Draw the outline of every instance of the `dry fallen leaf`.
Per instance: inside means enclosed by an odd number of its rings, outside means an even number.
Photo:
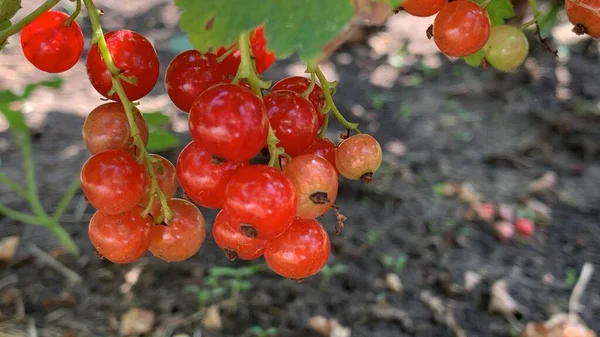
[[[532,193],[542,193],[549,190],[553,189],[555,187],[558,177],[556,173],[552,171],[548,171],[543,175],[539,178],[532,182],[528,187],[528,191]]]
[[[328,319],[322,316],[313,316],[309,321],[309,326],[315,331],[325,337],[351,337],[351,329],[343,326],[335,319]]]
[[[472,184],[470,183],[462,183],[458,191],[458,197],[465,202],[470,203],[476,203],[480,201],[481,200],[481,196],[476,192]]]
[[[138,308],[132,308],[121,316],[120,331],[121,336],[133,336],[150,333],[152,329],[154,322],[154,313],[151,311],[145,310]]]
[[[395,292],[402,292],[403,288],[403,285],[400,278],[397,274],[393,273],[388,273],[386,276],[386,283],[389,289]]]
[[[471,270],[465,272],[464,277],[464,284],[465,290],[470,291],[472,290],[482,281],[483,277],[479,274],[473,271],[469,271]]]
[[[11,261],[14,257],[20,241],[20,237],[17,235],[10,236],[0,239],[0,261]]]
[[[596,337],[596,333],[587,327],[583,321],[575,314],[557,313],[544,322],[532,322],[528,323],[522,333],[522,337]]]
[[[207,308],[207,309],[206,313],[202,321],[203,326],[208,329],[213,330],[218,330],[222,329],[222,322],[219,310],[219,306],[217,305],[212,305]]]
[[[505,279],[500,279],[493,283],[491,290],[491,297],[489,305],[488,310],[493,313],[499,313],[507,317],[512,317],[515,313],[519,312],[519,310],[522,306],[515,300],[511,296],[508,291],[508,283]]]

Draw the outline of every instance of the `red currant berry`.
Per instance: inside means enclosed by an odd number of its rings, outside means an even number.
[[[160,70],[158,56],[152,44],[143,36],[133,31],[127,30],[116,30],[106,34],[104,36],[115,66],[123,72],[122,75],[126,77],[135,77],[137,85],[120,80],[128,100],[135,101],[147,95],[153,88],[157,82]],[[113,93],[109,98],[108,94],[112,88],[112,77],[103,60],[99,52],[98,45],[94,44],[89,51],[86,62],[87,73],[92,85],[101,95],[115,101],[120,101],[117,93]]]
[[[211,53],[201,54],[195,50],[188,50],[176,56],[170,63],[167,68],[165,75],[165,87],[170,98],[178,108],[185,112],[189,111],[195,99],[205,90],[213,85],[227,81],[227,76],[218,62],[216,56]]]
[[[94,155],[88,159],[82,168],[80,176],[82,189],[84,194],[90,203],[100,212],[108,214],[117,214],[122,213],[132,208],[137,205],[143,196],[146,182],[146,175],[144,167],[136,161],[136,158],[129,152],[122,150],[107,150]]]
[[[195,142],[191,142],[180,153],[177,163],[177,176],[180,183],[187,196],[195,202],[204,207],[211,208],[221,208],[224,200],[225,188],[230,179],[238,169],[244,166],[245,162],[231,162],[211,154]]]
[[[328,234],[319,222],[314,219],[295,219],[289,229],[280,236],[271,241],[264,255],[268,266],[276,273],[286,278],[298,280],[306,278],[316,274],[325,266],[330,255],[330,240]]]
[[[336,147],[331,140],[324,138],[317,137],[314,143],[306,150],[305,150],[303,154],[314,154],[326,159],[332,166],[336,171],[337,175],[339,173],[336,167],[335,155]]]
[[[212,230],[214,240],[219,247],[224,250],[228,259],[233,260],[237,258],[244,260],[253,260],[258,258],[263,255],[269,241],[255,238],[249,238],[233,227],[240,226],[231,221],[226,211],[222,209],[217,215],[214,221]]]
[[[258,73],[262,73],[268,69],[274,62],[276,57],[274,52],[267,51],[267,42],[264,35],[264,27],[262,26],[257,27],[255,31],[250,34],[250,42],[253,56],[255,60],[256,70]],[[222,66],[229,75],[235,76],[241,61],[241,54],[239,50],[237,50],[228,56],[222,61]],[[217,52],[217,56],[222,56],[230,49],[222,47]]]
[[[329,210],[334,203],[337,196],[338,182],[338,176],[335,170],[329,162],[325,159],[316,155],[306,154],[294,158],[287,164],[284,170],[284,174],[290,179],[296,188],[296,194],[298,199],[296,216],[302,218],[315,218],[322,215]]]
[[[83,139],[89,151],[93,154],[112,149],[121,149],[133,152],[133,148],[134,142],[131,136],[130,129],[126,114],[122,104],[117,102],[110,102],[101,105],[92,110],[84,122],[82,130]],[[141,113],[134,107],[135,121],[145,146],[147,144],[149,136],[148,127]]]
[[[401,4],[402,8],[408,13],[414,16],[423,17],[428,17],[433,15],[437,13],[447,4],[447,0],[404,0]]]
[[[226,188],[224,206],[233,221],[240,223],[240,227],[235,229],[241,230],[246,236],[262,239],[271,239],[283,233],[289,226],[295,215],[297,207],[297,199],[294,185],[282,172],[266,165],[251,165],[239,169],[230,180]]]
[[[565,3],[567,16],[570,22],[575,26],[572,31],[579,35],[587,34],[596,38],[600,38],[600,17],[598,13],[600,12],[600,0],[588,0],[576,1],[566,0]]]
[[[293,91],[297,93],[302,94],[308,89],[311,83],[311,80],[300,76],[294,76],[292,77],[284,78],[272,86],[271,91],[288,90]],[[326,105],[325,96],[321,87],[315,83],[314,87],[308,96],[308,99],[312,104],[317,114],[318,122],[318,128],[320,129],[323,125],[325,120],[325,116],[322,111]]]
[[[268,117],[274,132],[279,140],[278,146],[283,147],[288,154],[295,156],[308,148],[316,140],[318,129],[318,124],[317,115],[311,103],[299,94],[288,90],[282,90],[278,91],[274,91],[263,97],[263,101],[265,105]]]
[[[530,219],[524,218],[518,218],[515,223],[515,227],[517,232],[520,236],[526,237],[530,237],[534,234],[535,230],[535,224]]]
[[[496,69],[503,71],[510,71],[520,66],[525,60],[529,51],[529,43],[523,31],[517,27],[509,25],[500,25],[492,28],[491,36],[483,49],[486,62]]]
[[[111,262],[121,264],[133,262],[143,256],[148,249],[150,244],[150,232],[151,224],[140,216],[143,209],[138,206],[124,213],[112,215],[96,212],[90,220],[88,233],[90,241],[99,254]]]
[[[36,68],[49,73],[60,73],[68,70],[76,64],[81,56],[84,45],[83,33],[76,21],[72,21],[69,25],[65,25],[65,21],[70,17],[66,13],[50,10],[41,15],[22,30],[21,37],[21,45],[25,56]]]
[[[174,196],[177,190],[178,185],[175,166],[167,159],[157,154],[151,154],[152,164],[159,188],[166,197],[166,198],[170,198]],[[144,195],[139,205],[143,206],[147,206],[150,200],[151,182],[148,178]],[[158,196],[155,196],[154,200],[154,204],[158,207],[160,203]]]
[[[450,57],[464,57],[472,54],[483,48],[489,38],[491,31],[491,25],[489,17],[486,11],[475,2],[468,0],[456,0],[445,5],[440,11],[434,20],[433,29],[433,34],[434,40],[438,48],[445,54]]]
[[[348,138],[341,143],[336,150],[336,166],[342,176],[351,180],[361,180],[368,182],[372,180],[372,175],[377,171],[381,164],[382,160],[382,150],[376,139],[369,135],[365,134],[358,134]]]
[[[149,249],[156,257],[169,262],[179,262],[188,259],[198,252],[204,242],[206,234],[205,220],[199,209],[194,205],[186,200],[173,198],[169,200],[169,205],[172,211],[173,216],[167,225],[153,225],[150,232],[150,245]]]
[[[190,111],[189,120],[189,127],[192,138],[207,150],[222,158],[232,161],[247,161],[256,155],[265,146],[268,130],[268,120],[263,102],[250,90],[239,85],[227,83],[215,85],[202,93],[195,101]]]

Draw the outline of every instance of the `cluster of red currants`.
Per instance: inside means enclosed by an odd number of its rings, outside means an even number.
[[[130,263],[149,251],[165,261],[182,261],[194,255],[203,244],[206,234],[205,220],[201,212],[190,200],[204,207],[221,209],[214,222],[212,230],[215,241],[228,257],[250,260],[263,256],[272,270],[287,278],[302,279],[315,274],[326,264],[330,254],[330,240],[327,232],[316,219],[333,207],[337,196],[339,174],[351,180],[369,181],[382,162],[382,149],[373,136],[358,134],[346,138],[337,146],[330,140],[319,136],[326,120],[326,95],[318,84],[304,77],[289,77],[278,82],[265,92],[253,91],[248,80],[235,78],[241,63],[241,54],[237,45],[219,49],[216,53],[200,53],[192,49],[179,54],[168,65],[165,76],[165,88],[174,105],[189,115],[189,129],[193,140],[180,153],[176,166],[161,156],[146,153],[144,147],[148,140],[148,128],[140,111],[129,103],[147,95],[156,84],[159,74],[159,62],[155,49],[147,39],[132,30],[115,30],[104,35],[112,65],[120,70],[116,78],[96,43],[92,46],[86,60],[87,74],[94,88],[111,102],[100,105],[89,114],[83,125],[83,139],[92,155],[81,168],[81,186],[86,198],[97,209],[89,223],[89,237],[98,254],[115,263]],[[50,11],[41,16],[23,31],[22,44],[26,57],[38,68],[48,72],[62,72],[73,66],[81,55],[83,40],[80,27],[63,13]],[[261,73],[273,64],[276,55],[268,50],[262,26],[250,33],[250,47],[254,64],[251,70]],[[264,150],[269,150],[271,158],[269,165],[249,162]],[[180,184],[188,200],[173,197]],[[128,105],[134,112],[127,114]]]

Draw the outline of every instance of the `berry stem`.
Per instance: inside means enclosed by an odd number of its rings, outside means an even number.
[[[326,136],[328,126],[330,117],[330,114],[328,113],[325,114],[325,119],[322,127],[319,133],[319,137],[324,139]]]
[[[0,41],[4,41],[4,40],[22,30],[23,28],[36,19],[41,15],[56,5],[60,0],[47,0],[47,1],[25,17],[20,21],[7,28],[4,30],[0,31]]]
[[[167,203],[167,198],[159,187],[151,157],[145,146],[136,123],[134,113],[134,103],[129,100],[121,84],[122,72],[114,63],[106,42],[100,21],[100,15],[103,13],[94,4],[92,0],[83,0],[88,12],[93,32],[92,38],[92,42],[97,44],[101,55],[112,77],[112,89],[118,96],[125,110],[128,122],[134,142],[134,146],[138,152],[138,160],[142,162],[146,169],[150,177],[150,202],[146,208],[142,213],[142,217],[146,217],[150,211],[154,201],[154,197],[158,195],[161,205],[164,222],[168,223],[172,217],[172,212]]]
[[[7,175],[2,172],[0,172],[0,183],[7,185],[13,192],[22,197],[26,199],[28,198],[26,189],[18,183],[13,180],[7,176]]]
[[[343,115],[339,110],[335,104],[332,97],[331,90],[335,85],[332,87],[331,83],[327,79],[324,74],[318,66],[319,65],[309,65],[307,72],[314,73],[318,78],[324,93],[326,102],[326,108],[329,108],[343,128],[353,131],[358,134],[362,133],[358,130],[359,123],[352,123],[345,119]]]
[[[81,9],[81,0],[76,0],[76,7],[74,11],[64,23],[64,26],[70,26],[71,24],[77,17],[80,13]]]
[[[218,63],[222,63],[225,59],[236,51],[238,46],[238,43],[236,42],[223,54],[217,58]]]
[[[523,30],[527,28],[532,25],[537,24],[537,19],[533,19],[523,24],[518,28],[521,30]]]
[[[70,202],[73,198],[80,188],[81,182],[79,175],[77,175],[73,180],[65,192],[64,192],[62,197],[56,207],[52,216],[52,219],[57,222],[60,221]]]

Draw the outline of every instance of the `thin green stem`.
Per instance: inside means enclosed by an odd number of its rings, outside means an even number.
[[[26,189],[15,181],[13,180],[4,173],[0,171],[0,183],[2,183],[6,185],[15,193],[25,199],[29,198],[28,197],[28,193]]]
[[[280,163],[278,158],[285,153],[284,149],[276,146],[279,141],[274,132],[270,124],[269,123],[269,128],[268,132],[267,143],[270,155],[270,159],[268,165],[276,168],[281,169]]]
[[[64,193],[55,210],[52,216],[52,220],[57,222],[61,219],[69,204],[77,192],[80,188],[80,178],[78,175],[71,183],[67,189]]]
[[[7,28],[4,30],[0,31],[0,41],[6,40],[9,37],[15,34],[21,30],[26,26],[37,18],[42,14],[50,9],[56,5],[60,0],[48,0],[20,21]]]
[[[17,139],[21,152],[23,169],[27,187],[27,199],[35,215],[41,218],[49,218],[39,199],[38,193],[38,189],[35,177],[35,173],[32,156],[31,141],[28,134],[24,133],[17,134]]]
[[[527,28],[532,25],[536,24],[537,23],[537,19],[533,18],[535,19],[533,19],[521,25],[519,29],[522,30],[526,29]]]
[[[326,134],[329,122],[330,116],[329,112],[325,114],[325,119],[322,127],[319,133],[319,137],[322,138],[326,138]]]
[[[50,221],[47,219],[43,219],[39,217],[15,210],[4,205],[4,204],[0,203],[0,213],[2,215],[23,223],[28,224],[34,225],[49,226]]]
[[[535,20],[536,18],[536,21],[538,17],[541,13],[538,9],[537,5],[537,1],[535,0],[528,0],[528,3],[532,11]]]
[[[121,75],[122,72],[114,63],[106,42],[100,21],[100,16],[102,13],[94,4],[92,0],[83,0],[85,6],[88,12],[93,32],[92,37],[92,43],[97,44],[101,55],[112,77],[112,89],[118,96],[125,110],[131,134],[134,140],[134,145],[139,152],[139,159],[145,166],[149,175],[150,181],[150,194],[158,196],[160,201],[165,222],[168,223],[172,217],[172,212],[167,202],[167,198],[159,187],[151,157],[146,148],[141,136],[135,120],[134,111],[134,104],[128,98],[121,83],[122,78]],[[141,213],[146,216],[151,208],[148,208]]]
[[[311,82],[308,88],[304,91],[302,95],[304,98],[308,98],[308,97],[312,92],[314,90],[316,79],[316,77],[314,72],[310,72],[311,80]]]
[[[237,42],[231,46],[226,52],[217,58],[217,61],[220,63],[224,61],[227,57],[234,53],[237,49],[238,44]]]
[[[359,123],[352,123],[346,120],[342,113],[338,109],[333,100],[331,92],[331,85],[328,81],[324,74],[318,66],[309,67],[310,71],[314,73],[318,78],[324,93],[327,106],[329,107],[338,121],[345,129],[353,131],[358,134],[362,133],[358,130]]]
[[[60,224],[58,221],[53,221],[45,226],[51,230],[58,240],[62,246],[64,248],[70,253],[76,256],[79,255],[79,250],[69,234]]]
[[[76,0],[76,6],[75,10],[67,20],[65,20],[64,25],[65,26],[70,26],[71,24],[77,17],[80,14],[81,10],[81,0]]]

